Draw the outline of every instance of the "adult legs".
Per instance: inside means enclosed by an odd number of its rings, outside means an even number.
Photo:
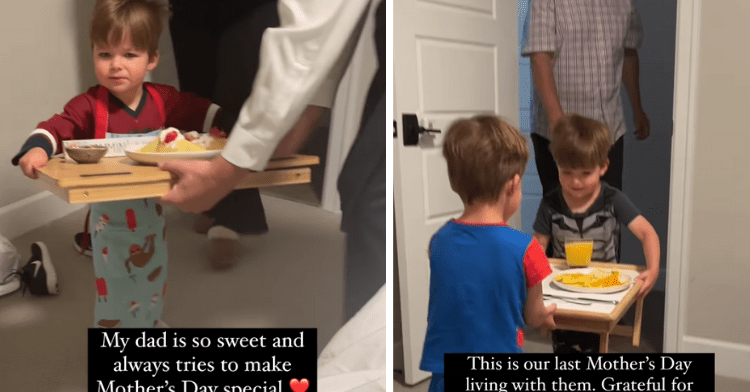
[[[279,26],[277,5],[275,1],[249,1],[242,0],[229,2],[217,11],[221,30],[218,31],[217,42],[215,85],[212,94],[213,101],[223,108],[234,124],[243,104],[250,95],[259,64],[261,39],[266,28]],[[208,214],[216,224],[229,228],[241,234],[261,234],[269,231],[259,192],[256,188],[235,191],[215,206]]]
[[[611,148],[609,154],[609,160],[610,162],[608,170],[602,178],[602,180],[611,186],[616,188],[622,191],[622,178],[624,154],[624,138],[620,137]],[[616,240],[617,244],[616,259],[621,261],[621,252],[622,246],[621,237],[621,233],[618,233]]]
[[[542,185],[543,193],[545,195],[554,189],[559,185],[559,176],[557,166],[553,158],[549,149],[550,140],[532,132],[531,137],[534,149],[535,160],[538,176]],[[545,250],[546,257],[553,257],[553,252],[551,242]]]
[[[338,180],[338,187],[342,205],[342,228],[347,237],[345,264],[345,321],[350,319],[378,290],[386,282],[386,232],[385,228],[386,180],[386,139],[383,135],[383,126],[386,122],[385,115],[385,28],[386,22],[385,1],[381,1],[376,12],[376,27],[374,36],[379,66],[369,88],[364,107],[359,133],[352,146]]]
[[[611,148],[608,157],[610,162],[608,170],[602,178],[606,183],[622,191],[622,179],[624,155],[624,138],[620,137]]]
[[[356,313],[378,290],[386,282],[386,259],[385,201],[386,176],[384,157],[379,164],[377,169],[368,180],[359,199],[352,205],[347,218],[348,222],[346,229],[345,283],[345,320],[351,319]]]
[[[549,149],[550,140],[532,132],[531,137],[534,149],[535,159],[538,174],[543,190],[543,194],[547,194],[559,185],[559,176],[557,166],[553,158]]]
[[[218,39],[215,6],[214,2],[204,1],[170,0],[172,15],[169,21],[169,26],[177,69],[180,91],[192,92],[201,97],[212,99],[216,77],[217,39]]]
[[[338,187],[342,202],[342,227],[347,239],[345,262],[345,320],[350,319],[377,291],[386,281],[386,232],[385,228],[386,180],[386,169],[385,140],[382,136],[382,127],[385,122],[384,66],[382,72],[377,73],[365,106],[364,115],[359,134],[352,147],[339,177]],[[383,89],[379,91],[381,80]]]
[[[172,0],[172,15],[170,25],[181,90],[192,92],[209,99],[221,106],[228,120],[226,127],[231,129],[242,105],[249,95],[258,66],[259,50],[262,34],[266,28],[279,25],[275,1],[186,1]],[[246,189],[233,192],[205,214],[209,219],[207,226],[222,226],[240,234],[263,234],[269,229],[258,189]]]

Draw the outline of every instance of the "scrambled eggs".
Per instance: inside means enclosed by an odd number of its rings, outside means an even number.
[[[616,270],[595,269],[591,273],[587,274],[577,273],[560,275],[555,278],[557,282],[567,285],[588,288],[599,288],[614,287],[622,285],[624,282],[620,278],[620,273]]]

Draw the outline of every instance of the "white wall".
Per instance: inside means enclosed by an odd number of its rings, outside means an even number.
[[[78,39],[79,35],[76,0],[37,0],[32,2],[20,0],[0,2],[0,57],[0,112],[4,116],[0,126],[0,131],[5,142],[0,144],[0,156],[2,160],[0,170],[3,186],[0,191],[0,206],[5,206],[39,192],[39,187],[32,181],[25,178],[19,169],[10,165],[10,160],[39,121],[44,120],[62,109],[65,102],[80,92],[81,78]]]
[[[16,154],[28,135],[38,123],[61,111],[67,101],[82,91],[83,87],[96,82],[92,71],[86,76],[82,62],[91,62],[88,46],[82,47],[83,42],[88,42],[88,16],[91,12],[91,5],[87,2],[71,0],[7,0],[0,3],[0,80],[0,112],[4,116],[0,126],[0,132],[5,142],[0,144],[0,175],[3,185],[0,189],[0,234],[12,238],[27,230],[27,224],[34,225],[70,212],[70,206],[48,194],[40,194],[41,185],[24,177],[19,169],[10,164],[11,158]]]

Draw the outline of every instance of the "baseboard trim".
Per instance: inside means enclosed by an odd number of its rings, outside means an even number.
[[[86,207],[86,204],[69,204],[50,192],[45,191],[0,208],[0,234],[11,240],[37,228],[41,227],[57,219],[61,218],[82,208]]]
[[[682,343],[682,347],[681,352],[690,353],[715,353],[715,374],[721,376],[750,381],[750,373],[747,372],[750,367],[750,346],[742,344],[690,336],[684,336]]]

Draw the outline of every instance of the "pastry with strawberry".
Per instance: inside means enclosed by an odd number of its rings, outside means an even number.
[[[159,137],[141,149],[140,152],[149,153],[181,152],[200,151],[222,149],[227,139],[218,137],[221,133],[217,129],[210,134],[201,134],[195,131],[187,132],[184,136],[177,128],[168,128],[160,132]]]

